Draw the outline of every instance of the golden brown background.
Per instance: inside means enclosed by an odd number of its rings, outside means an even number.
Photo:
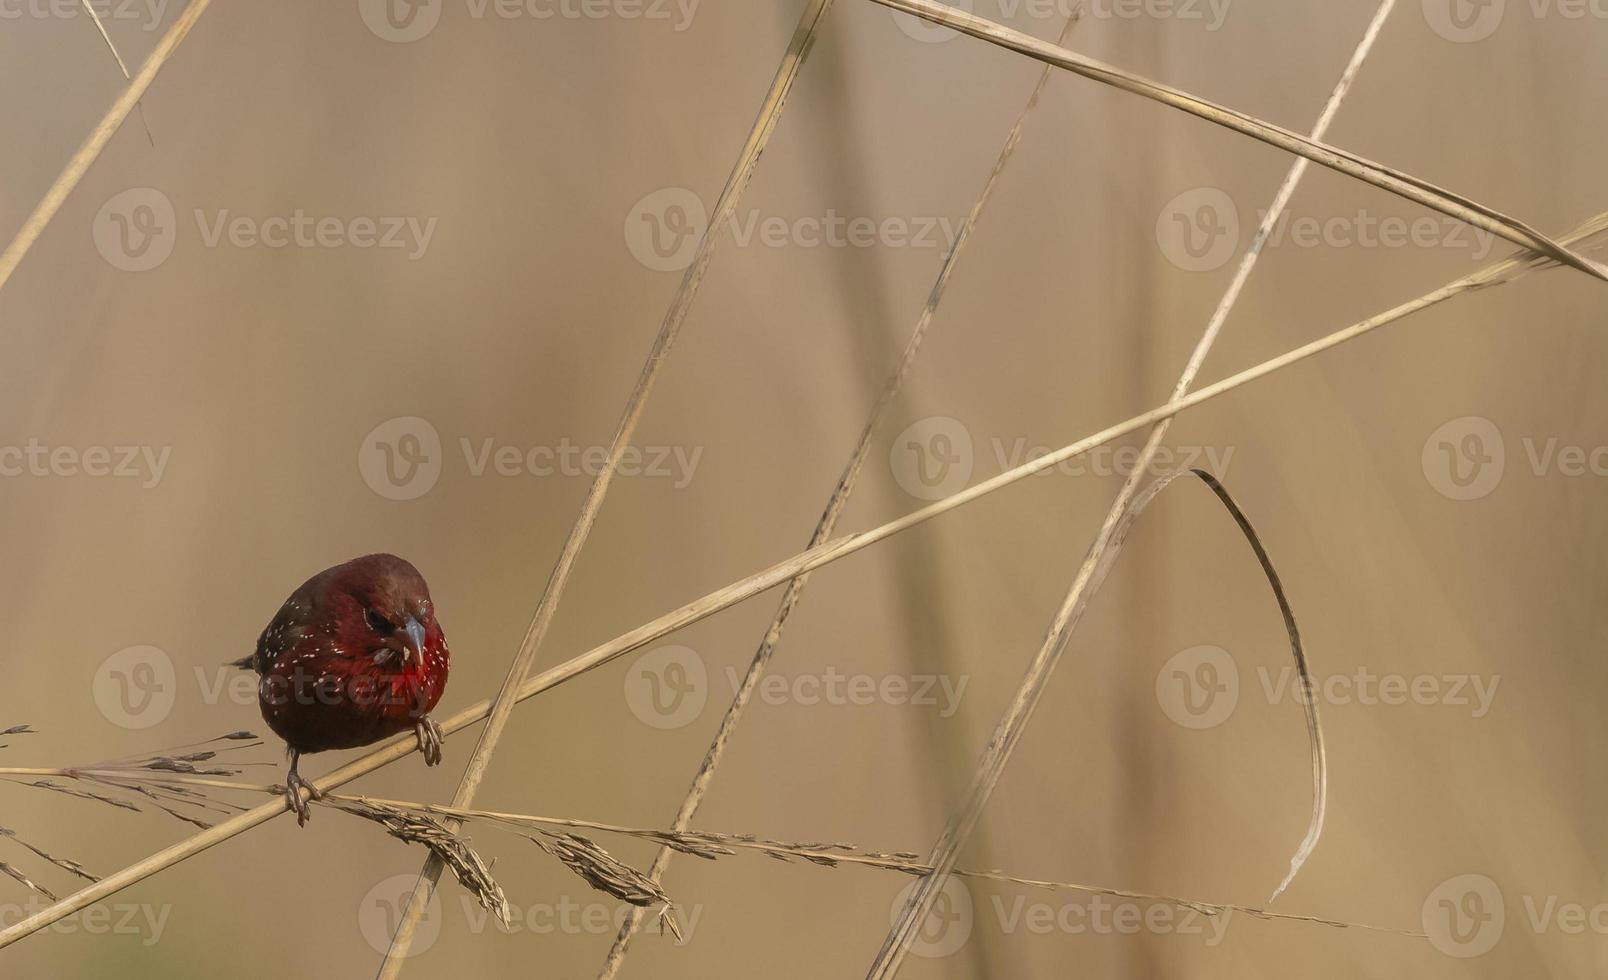
[[[450,0],[427,38],[391,44],[366,26],[356,2],[217,3],[210,9],[143,101],[155,146],[130,119],[0,296],[0,445],[172,447],[161,482],[60,475],[0,478],[0,633],[5,637],[0,722],[40,729],[3,752],[8,766],[83,763],[261,725],[253,705],[206,695],[220,661],[241,656],[289,590],[322,566],[374,549],[401,552],[428,574],[455,654],[448,711],[495,690],[588,485],[585,476],[471,476],[458,443],[604,445],[679,276],[645,268],[627,246],[628,215],[645,194],[680,186],[711,202],[729,171],[803,3],[705,0],[682,31],[663,19],[499,16]],[[1263,533],[1290,591],[1317,673],[1501,678],[1488,715],[1453,705],[1325,704],[1334,796],[1325,840],[1278,908],[1413,931],[1435,886],[1460,874],[1489,875],[1506,899],[1506,930],[1486,956],[1460,961],[1403,935],[1236,918],[1216,946],[1199,936],[1037,931],[1001,922],[1021,899],[1059,913],[1087,897],[974,883],[972,934],[952,956],[910,959],[908,977],[1564,977],[1608,972],[1608,935],[1533,927],[1527,907],[1603,903],[1603,475],[1535,472],[1527,445],[1603,446],[1604,285],[1558,271],[1451,304],[1187,414],[1169,441],[1233,452],[1225,477]],[[1206,494],[1189,486],[1153,506],[1069,650],[964,862],[1026,875],[1249,904],[1264,902],[1306,826],[1309,786],[1300,709],[1265,698],[1257,670],[1288,662],[1277,612],[1246,546]],[[1158,244],[1157,217],[1185,190],[1220,187],[1239,207],[1241,248],[1289,163],[1284,154],[1085,80],[1053,78],[872,457],[843,527],[864,529],[920,506],[890,472],[894,434],[928,415],[957,418],[975,440],[975,480],[1002,468],[995,445],[1058,446],[1163,400],[1234,267],[1184,272]],[[692,482],[619,479],[539,660],[547,667],[801,548],[942,258],[938,248],[734,245],[726,240],[636,439],[703,453]],[[755,704],[696,826],[924,853],[943,824],[1118,485],[1116,477],[1056,475],[1030,480],[818,573],[785,639],[775,673],[942,674],[968,682],[958,713],[911,705]],[[1500,29],[1475,44],[1440,37],[1420,0],[1401,0],[1329,139],[1560,232],[1603,208],[1608,21],[1510,0]],[[962,219],[1040,68],[979,41],[918,42],[866,0],[838,0],[739,214]],[[355,818],[320,810],[307,830],[281,818],[113,898],[167,916],[160,935],[42,933],[0,953],[6,977],[370,976],[379,959],[359,926],[374,889],[422,857]],[[659,731],[629,709],[630,656],[520,706],[478,799],[487,807],[655,826],[667,823],[775,604],[770,594],[669,638],[708,664],[710,702],[690,725]],[[686,947],[644,934],[626,977],[860,977],[880,944],[903,877],[739,858],[672,865],[669,892],[701,916]],[[1071,37],[1077,49],[1295,129],[1308,130],[1374,9],[1365,1],[1233,0],[1218,30],[1177,16],[1088,16]],[[0,26],[0,228],[17,228],[123,83],[90,22],[14,4]],[[1470,247],[1296,247],[1270,247],[1205,371],[1210,381],[1473,270]],[[610,940],[612,907],[519,837],[482,827],[473,833],[527,924],[505,935],[464,912],[462,889],[444,886],[438,933],[405,976],[592,976]],[[0,825],[107,873],[187,832],[178,822],[6,784]],[[206,246],[195,210],[208,215],[408,216],[437,223],[428,250]],[[412,502],[377,496],[356,465],[365,434],[398,415],[427,418],[446,444],[440,484]],[[1231,651],[1242,681],[1233,717],[1208,731],[1176,726],[1158,706],[1156,676],[1176,653],[1205,644]],[[1479,500],[1449,500],[1420,459],[1431,432],[1465,415],[1488,418],[1506,437],[1506,476]],[[138,186],[161,190],[178,215],[174,254],[149,272],[114,268],[91,230],[109,198]],[[146,643],[175,664],[176,705],[157,726],[129,731],[96,707],[97,672],[116,651]],[[1425,216],[1375,189],[1314,169],[1291,206],[1295,217]],[[446,799],[473,742],[458,736],[439,771],[409,759],[357,784],[364,793]],[[1060,17],[979,0],[976,11],[1053,39]],[[132,67],[161,36],[134,17],[107,23]],[[563,902],[603,906],[584,929],[533,928]],[[73,883],[9,844],[0,853],[65,893]],[[257,751],[260,779],[279,778],[277,740]],[[8,923],[28,894],[0,878]],[[645,863],[648,847],[604,842]]]

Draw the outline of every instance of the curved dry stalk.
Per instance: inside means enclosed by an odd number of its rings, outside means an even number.
[[[896,975],[908,950],[940,894],[947,872],[958,860],[960,850],[970,836],[1093,593],[1098,589],[1110,546],[1119,544],[1123,521],[1135,504],[1140,485],[1170,428],[1170,420],[1163,420],[1153,429],[1100,528],[1019,689],[984,752],[971,789],[934,847],[931,861],[940,871],[913,888],[868,973],[869,978],[889,978]],[[1190,356],[1172,393],[1174,402],[1188,393],[1257,263],[1267,239],[1280,220],[1307,168],[1305,159],[1298,157],[1292,164],[1243,259]],[[1382,0],[1314,125],[1311,140],[1320,140],[1331,125],[1395,5],[1395,0]],[[1314,817],[1307,837],[1292,859],[1289,871],[1273,894],[1275,900],[1301,867],[1321,832],[1326,803],[1326,772],[1314,707],[1309,719],[1314,755]],[[1297,665],[1305,669],[1298,639],[1288,618]]]
[[[321,802],[341,809],[355,803],[382,813],[388,810],[450,816],[465,821],[479,820],[520,830],[560,827],[588,830],[657,843],[694,857],[714,861],[746,850],[789,863],[796,861],[823,868],[856,866],[922,876],[934,870],[912,853],[867,850],[848,843],[796,843],[745,835],[638,828],[578,819],[446,807],[434,804],[357,796],[332,796]],[[1023,877],[998,870],[956,869],[953,873],[959,877],[998,882],[1051,891],[1072,891],[1171,906],[1209,916],[1243,914],[1265,920],[1307,923],[1338,928],[1355,928],[1419,939],[1427,938],[1424,933],[1325,917],[1273,912],[1267,909],[1229,903],[1220,903],[1088,884]],[[639,895],[625,900],[644,901],[653,895]]]
[[[517,699],[516,692],[525,679],[544,640],[572,570],[594,524],[615,473],[622,452],[628,447],[656,378],[683,325],[712,259],[715,244],[727,227],[769,141],[832,0],[809,0],[742,150],[713,209],[713,216],[697,243],[694,256],[667,311],[638,380],[629,397],[603,467],[595,479],[538,604],[531,623],[491,707],[486,728],[482,732],[453,799],[455,805],[467,806],[473,799]],[[441,856],[433,851],[408,902],[378,975],[383,980],[391,980],[399,975],[431,891],[444,866]]]
[[[156,76],[188,34],[209,4],[211,0],[190,0],[189,4],[160,40],[128,87],[119,95],[100,122],[70,160],[0,257],[0,289],[4,286],[37,239],[133,109],[140,101]]]
[[[1303,157],[1450,216],[1608,282],[1608,267],[1579,255],[1522,222],[1485,205],[1414,176],[1230,108],[1206,100],[1036,38],[1006,26],[932,0],[872,0],[877,3],[947,27],[1046,63],[1177,109]]]
[[[897,364],[872,407],[851,456],[806,547],[816,547],[830,539],[855,488],[876,432],[907,379],[955,270],[1003,172],[1020,141],[1027,117],[1038,104],[1053,71],[1046,65],[1012,127],[978,197],[945,256],[926,301]],[[790,581],[745,675],[671,824],[674,831],[686,831],[708,791],[726,748],[778,646],[786,624],[809,580],[806,574]],[[640,909],[633,909],[622,924],[599,972],[598,980],[612,980],[618,973],[630,944],[646,915]],[[677,849],[667,844],[660,849],[647,873],[655,882],[661,878]],[[1082,15],[1078,7],[1067,20],[1061,35],[1063,42]]]
[[[1024,683],[991,740],[978,767],[971,795],[951,818],[927,863],[932,869],[911,892],[868,975],[878,977],[897,975],[912,941],[932,909],[933,898],[955,872],[959,851],[972,833],[1004,767],[1020,740],[1048,679],[1048,673],[1065,648],[1082,615],[1103,584],[1120,553],[1134,523],[1155,497],[1181,476],[1194,475],[1203,481],[1228,511],[1253,550],[1280,609],[1301,687],[1312,753],[1315,793],[1313,817],[1308,833],[1291,864],[1293,875],[1321,833],[1326,804],[1327,763],[1313,684],[1296,622],[1280,579],[1258,535],[1236,502],[1214,475],[1199,469],[1169,473],[1155,480],[1126,503],[1109,533],[1090,554],[1093,565],[1086,580],[1081,571],[1077,582],[1087,587],[1075,590],[1075,601],[1059,613],[1043,643],[1052,656],[1036,658]],[[913,914],[918,926],[911,932],[904,926]]]
[[[1419,297],[1258,364],[1175,401],[1153,408],[874,529],[851,534],[798,554],[681,607],[527,680],[518,690],[516,699],[523,701],[787,581],[971,503],[1064,462],[1403,319],[1464,294],[1508,283],[1558,263],[1528,252],[1522,256],[1501,260]],[[1,949],[125,888],[288,812],[283,802],[273,801],[259,806],[160,851],[0,931]],[[312,781],[321,793],[334,790],[416,752],[417,740],[409,734],[383,742],[357,758]],[[487,699],[462,709],[440,723],[448,736],[487,718],[491,707]],[[1608,230],[1608,212],[1586,222],[1563,240],[1572,245]]]

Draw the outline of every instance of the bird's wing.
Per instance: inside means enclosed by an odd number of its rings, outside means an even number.
[[[306,635],[312,609],[311,601],[299,592],[287,600],[259,637],[252,665],[259,674],[267,673],[277,659],[297,646]]]

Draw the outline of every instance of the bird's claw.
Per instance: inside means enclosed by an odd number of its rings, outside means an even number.
[[[323,798],[323,793],[306,781],[293,769],[287,776],[286,795],[288,807],[296,814],[298,826],[305,826],[310,818],[309,800],[317,800]],[[302,789],[306,789],[306,797],[302,793]]]
[[[419,748],[428,767],[439,765],[442,760],[442,749],[444,737],[439,725],[431,718],[427,716],[418,721],[416,725],[416,734]]]

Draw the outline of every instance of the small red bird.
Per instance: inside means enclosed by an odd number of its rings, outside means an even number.
[[[309,808],[300,791],[305,787],[310,798],[317,793],[297,772],[301,754],[363,746],[413,728],[428,766],[441,762],[442,731],[430,716],[447,683],[450,654],[424,578],[411,563],[390,554],[373,554],[337,565],[315,575],[292,593],[259,638],[254,654],[233,664],[259,673],[259,705],[264,720],[288,745],[287,801],[303,826],[309,818]]]

